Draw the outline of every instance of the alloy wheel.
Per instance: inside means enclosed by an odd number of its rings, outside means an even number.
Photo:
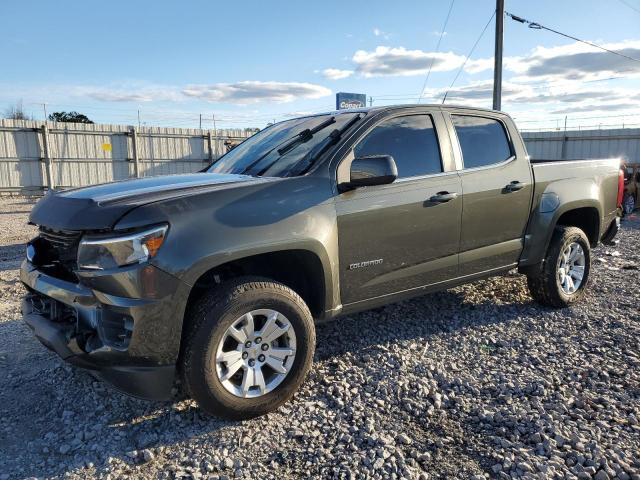
[[[245,398],[259,397],[273,391],[284,380],[291,370],[296,355],[296,336],[290,321],[280,312],[270,309],[258,309],[247,313],[236,319],[225,332],[217,347],[215,365],[218,378],[227,391],[238,397]]]
[[[572,242],[564,248],[558,261],[557,276],[558,282],[564,293],[570,295],[576,292],[581,286],[585,272],[586,256],[582,246],[576,242]]]

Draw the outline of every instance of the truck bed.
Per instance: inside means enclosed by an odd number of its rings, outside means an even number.
[[[531,208],[531,217],[525,239],[525,249],[521,258],[521,266],[538,263],[543,256],[552,233],[546,226],[556,224],[565,211],[579,211],[597,218],[597,229],[590,238],[594,244],[602,237],[617,215],[617,205],[616,205],[620,166],[620,158],[607,159],[547,161],[530,162],[534,181],[534,193]]]
[[[618,173],[621,163],[621,158],[609,158],[605,159],[558,160],[530,160],[534,175],[536,192],[542,187],[546,187],[548,182],[574,178],[585,178],[600,179],[612,177],[617,182]]]

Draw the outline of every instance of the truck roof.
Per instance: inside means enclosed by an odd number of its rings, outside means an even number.
[[[445,105],[439,104],[423,104],[400,104],[383,106],[367,107],[329,111],[328,111],[306,116],[312,116],[332,114],[355,113],[376,113],[380,112],[405,109],[419,107],[425,107],[443,110],[458,110],[462,109],[483,112],[490,112],[508,115],[504,112],[485,108],[473,107],[461,105],[449,104]]]

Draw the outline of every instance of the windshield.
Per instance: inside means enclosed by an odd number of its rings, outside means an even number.
[[[314,147],[320,147],[335,130],[339,131],[358,115],[350,113],[348,114],[322,115],[295,119],[286,121],[270,126],[251,137],[216,161],[207,171],[211,173],[242,174],[257,176],[283,177],[296,175],[301,173],[297,167],[300,163],[315,152]]]

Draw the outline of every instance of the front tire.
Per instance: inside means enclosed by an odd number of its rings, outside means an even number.
[[[574,227],[557,226],[555,230],[544,260],[539,270],[535,273],[527,276],[528,286],[531,296],[540,304],[555,308],[561,308],[566,307],[578,301],[584,296],[589,279],[591,263],[591,253],[589,240],[581,229]]]
[[[188,319],[189,329],[185,337],[181,365],[183,379],[188,392],[206,413],[227,418],[242,419],[262,415],[272,411],[291,398],[303,382],[312,362],[315,346],[315,330],[312,316],[306,304],[293,290],[282,284],[264,279],[243,277],[222,284],[215,290],[204,295],[192,310]]]

